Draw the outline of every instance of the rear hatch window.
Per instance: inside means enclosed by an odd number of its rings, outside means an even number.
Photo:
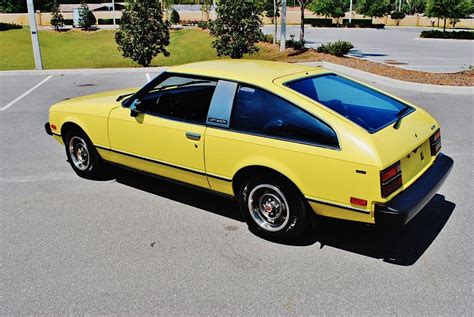
[[[376,132],[397,121],[401,110],[408,108],[401,116],[405,116],[414,111],[413,108],[389,96],[383,94],[375,90],[343,77],[338,76],[334,74],[325,74],[312,77],[300,79],[286,83],[285,85],[290,88],[337,112],[365,129],[370,133]]]

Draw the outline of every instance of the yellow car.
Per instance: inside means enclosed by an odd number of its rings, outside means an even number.
[[[260,61],[209,61],[174,67],[164,72],[142,88],[107,92],[66,100],[52,106],[46,131],[65,146],[68,159],[75,172],[84,178],[97,178],[108,163],[167,178],[238,198],[243,215],[249,226],[267,236],[293,238],[302,234],[309,227],[312,214],[380,225],[404,225],[414,217],[435,194],[451,170],[454,160],[440,153],[441,141],[439,123],[425,111],[405,101],[355,81],[320,68],[283,63]]]

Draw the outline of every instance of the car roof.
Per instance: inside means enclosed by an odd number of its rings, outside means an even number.
[[[212,61],[199,62],[182,65],[170,68],[168,71],[177,73],[190,74],[207,77],[212,77],[257,85],[267,84],[272,83],[275,79],[293,74],[311,71],[313,73],[318,70],[322,73],[327,71],[319,67],[313,67],[304,65],[270,61],[252,60],[216,60]]]

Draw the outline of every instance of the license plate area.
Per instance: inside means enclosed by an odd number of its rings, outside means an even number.
[[[426,141],[420,146],[413,150],[409,153],[401,160],[401,164],[403,184],[409,181],[419,173],[419,171],[423,169],[429,162],[431,158],[429,141]]]

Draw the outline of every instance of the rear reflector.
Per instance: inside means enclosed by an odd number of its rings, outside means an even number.
[[[402,174],[401,170],[400,161],[399,161],[387,168],[381,171],[380,175],[381,187],[381,194],[383,198],[387,197],[398,189],[402,186]]]
[[[52,124],[50,124],[50,126],[52,130],[56,130],[57,129],[56,125]]]
[[[367,206],[367,200],[362,199],[353,197],[351,197],[350,200],[351,204],[362,206]]]
[[[440,129],[438,129],[430,138],[430,143],[431,155],[434,156],[438,153],[441,148],[441,138]]]

